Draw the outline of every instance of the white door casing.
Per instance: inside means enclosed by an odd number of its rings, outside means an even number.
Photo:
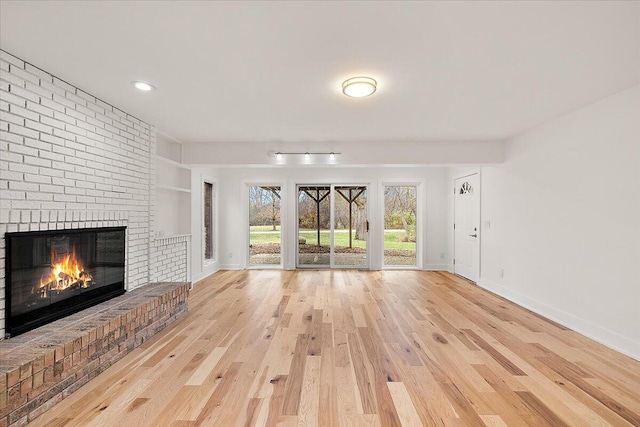
[[[475,282],[479,279],[480,255],[480,194],[479,175],[476,173],[471,175],[455,179],[454,184],[454,273]]]

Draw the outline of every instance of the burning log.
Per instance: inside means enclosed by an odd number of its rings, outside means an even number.
[[[76,257],[75,251],[71,254],[67,254],[60,256],[52,252],[51,274],[46,278],[41,278],[40,287],[38,290],[41,298],[47,298],[53,292],[57,294],[69,288],[87,289],[91,284],[93,279],[91,275],[85,271],[81,261]]]

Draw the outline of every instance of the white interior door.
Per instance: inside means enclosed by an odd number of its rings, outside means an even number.
[[[480,207],[479,180],[478,173],[454,180],[454,273],[476,282],[478,280],[479,274],[480,248],[479,244],[480,240]]]

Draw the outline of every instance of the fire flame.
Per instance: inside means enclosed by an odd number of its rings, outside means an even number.
[[[77,284],[84,288],[88,287],[92,279],[91,275],[85,271],[81,261],[77,258],[74,250],[72,254],[66,254],[56,262],[57,255],[52,250],[51,259],[51,271],[48,277],[41,277],[40,288],[48,288],[48,290],[56,290],[60,291]]]

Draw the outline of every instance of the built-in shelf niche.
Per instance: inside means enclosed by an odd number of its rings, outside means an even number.
[[[191,193],[191,170],[187,167],[175,161],[158,156],[157,169],[159,173],[157,175],[157,185],[162,188]]]
[[[187,235],[191,233],[191,169],[182,163],[182,143],[162,133],[157,133],[156,182],[156,237],[168,237],[180,235]]]

